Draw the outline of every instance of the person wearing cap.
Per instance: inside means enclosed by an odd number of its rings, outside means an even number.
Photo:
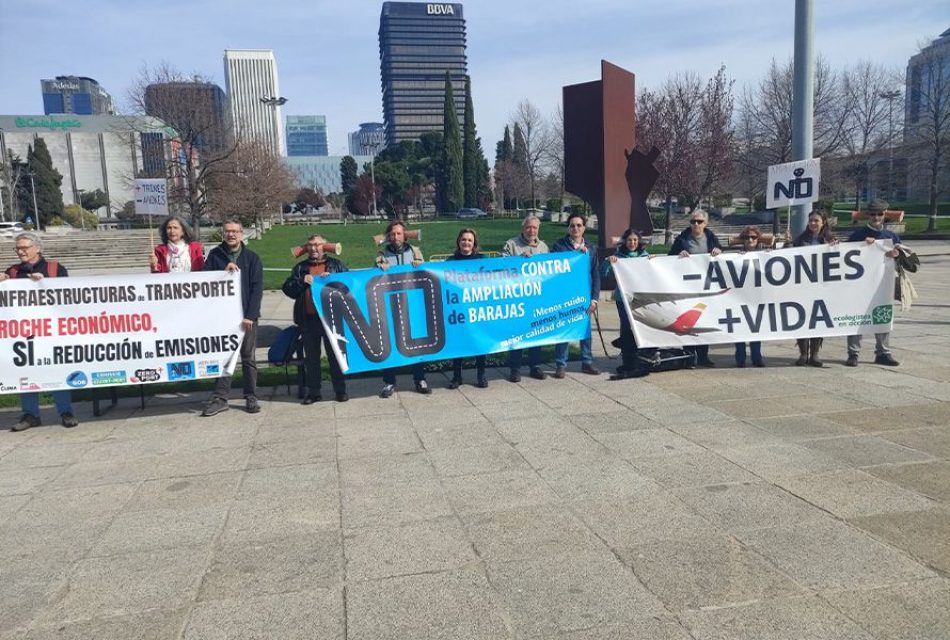
[[[321,235],[311,235],[303,246],[307,253],[307,258],[294,266],[290,275],[283,284],[282,292],[289,297],[295,299],[293,317],[295,324],[300,327],[304,353],[304,365],[306,385],[308,392],[301,404],[309,405],[322,400],[321,390],[322,382],[321,359],[321,348],[325,347],[331,380],[336,402],[347,402],[347,398],[345,379],[318,314],[311,291],[311,284],[318,278],[326,278],[332,274],[348,271],[347,267],[337,258],[327,255],[324,248],[326,241]]]
[[[901,242],[899,237],[895,232],[884,227],[886,204],[875,201],[869,205],[867,213],[867,225],[850,233],[848,242],[864,241],[870,245],[880,240],[890,240],[895,247],[886,253],[887,257],[895,258],[900,254],[896,246]],[[889,340],[890,332],[875,333],[875,364],[887,366],[898,366],[899,362],[894,359],[890,351]],[[847,348],[848,354],[845,366],[854,367],[858,366],[862,337],[858,334],[847,337]]]

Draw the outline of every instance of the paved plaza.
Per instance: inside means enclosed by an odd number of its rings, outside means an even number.
[[[445,389],[447,377],[431,376],[432,396],[413,394],[408,376],[400,376],[398,394],[381,401],[378,379],[351,380],[349,402],[303,406],[283,387],[263,390],[261,414],[247,415],[235,388],[231,410],[213,418],[198,417],[203,393],[149,397],[144,410],[131,398],[96,419],[89,404],[76,405],[80,427],[66,431],[44,407],[45,426],[17,434],[7,430],[19,415],[10,409],[0,420],[0,639],[421,639],[898,640],[950,638],[950,244],[911,243],[922,254],[918,305],[898,317],[891,343],[900,368],[873,366],[873,340],[867,340],[859,368],[845,368],[845,339],[826,340],[824,369],[794,367],[794,343],[765,343],[766,369],[734,369],[730,348],[713,347],[717,369],[671,372],[623,382],[579,374],[573,362],[565,380],[506,382],[502,369],[491,371],[490,388]],[[275,292],[267,294],[263,326],[289,325],[292,301]],[[608,343],[616,334],[616,310],[607,303],[600,307]],[[598,365],[605,371],[617,365],[594,342]]]

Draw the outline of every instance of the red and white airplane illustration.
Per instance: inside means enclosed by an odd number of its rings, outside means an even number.
[[[639,292],[625,297],[634,319],[652,328],[681,335],[698,335],[702,333],[717,332],[722,330],[715,328],[695,327],[707,305],[701,302],[689,305],[686,301],[698,298],[720,295],[727,292],[728,288],[713,292],[689,293],[649,293]]]

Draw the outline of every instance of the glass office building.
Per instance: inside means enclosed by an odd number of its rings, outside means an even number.
[[[94,115],[113,114],[115,111],[112,96],[103,89],[95,79],[77,76],[57,76],[56,78],[41,80],[41,85],[45,115],[61,114]]]
[[[383,110],[387,145],[392,145],[404,140],[416,140],[423,132],[442,131],[446,70],[450,73],[459,121],[463,119],[465,96],[464,82],[467,72],[465,21],[461,4],[444,3],[383,2],[380,20],[379,37]]]
[[[286,130],[287,152],[288,157],[297,156],[328,156],[326,117],[321,115],[313,115],[311,116],[286,116]]]

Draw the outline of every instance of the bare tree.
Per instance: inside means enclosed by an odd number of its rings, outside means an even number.
[[[244,143],[225,159],[218,163],[215,171],[207,177],[208,195],[209,204],[220,217],[237,216],[245,223],[258,222],[278,214],[283,204],[292,201],[297,191],[294,174],[265,143],[255,140]]]
[[[520,129],[524,144],[525,161],[527,170],[527,177],[530,189],[530,195],[533,207],[536,196],[536,182],[544,172],[545,164],[549,157],[553,139],[549,126],[540,111],[526,98],[519,103],[512,117],[515,130]]]
[[[557,181],[557,196],[563,204],[565,190],[564,127],[563,107],[558,103],[550,120],[549,130],[551,139],[547,155],[547,164],[553,176]]]
[[[734,81],[727,78],[723,65],[713,77],[708,80],[701,96],[696,160],[697,178],[697,189],[693,196],[698,203],[709,197],[722,193],[733,169],[735,153],[735,131],[732,123],[734,107],[734,101],[732,91]]]

